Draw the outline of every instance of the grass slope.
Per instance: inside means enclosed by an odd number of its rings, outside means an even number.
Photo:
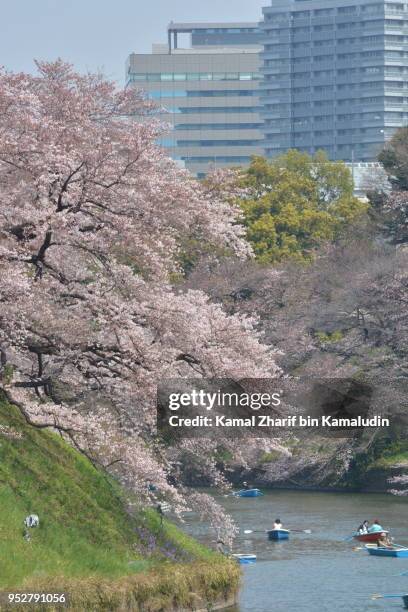
[[[126,599],[126,607],[130,609],[144,602],[144,610],[160,610],[169,605],[192,605],[193,591],[211,600],[236,590],[240,571],[233,564],[189,538],[167,520],[161,528],[157,512],[146,510],[131,518],[126,513],[118,486],[54,433],[37,430],[27,425],[17,409],[0,400],[0,589],[52,587],[58,591],[68,589],[75,600],[75,609],[118,609]],[[23,537],[23,520],[30,513],[39,514],[41,527],[29,530],[33,539],[27,543]]]

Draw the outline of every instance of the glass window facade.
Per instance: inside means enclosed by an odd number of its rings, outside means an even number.
[[[196,114],[196,115],[215,114],[238,114],[242,113],[249,114],[254,113],[258,114],[262,110],[260,106],[251,106],[247,107],[241,106],[236,106],[231,107],[227,106],[223,107],[212,107],[196,106],[192,107],[170,106],[166,107],[167,111],[171,113]]]
[[[182,156],[178,158],[187,161],[197,163],[213,164],[222,163],[233,165],[244,164],[249,164],[251,160],[251,156],[229,156],[222,155],[218,156]]]
[[[227,140],[220,140],[177,140],[177,145],[180,147],[216,147],[214,146],[223,147],[248,146],[258,145],[259,140],[245,140],[241,139]]]
[[[211,72],[193,73],[135,73],[131,72],[128,76],[128,82],[142,82],[149,81],[158,82],[165,81],[163,82],[198,81],[229,81],[240,80],[244,81],[251,80],[258,80],[262,79],[262,75],[258,72],[244,73],[215,73]]]
[[[171,90],[149,90],[148,94],[150,98],[157,100],[171,98],[181,98],[185,97],[192,98],[225,97],[249,97],[258,96],[260,92],[253,90],[187,90],[173,89]]]
[[[175,130],[181,131],[202,130],[210,131],[217,130],[252,130],[259,129],[263,126],[261,122],[257,123],[247,123],[244,122],[240,123],[203,123],[175,124]]]
[[[264,123],[265,148],[268,156],[274,156],[292,147],[297,147],[312,153],[323,147],[333,159],[370,161],[375,159],[390,129],[395,129],[396,124],[405,125],[408,111],[408,48],[405,49],[408,32],[408,4],[359,0],[347,6],[340,0],[333,0],[328,7],[322,8],[322,2],[310,0],[305,11],[298,0],[285,0],[278,7],[268,6],[264,8],[263,36],[265,47],[261,54],[264,79],[260,98]]]

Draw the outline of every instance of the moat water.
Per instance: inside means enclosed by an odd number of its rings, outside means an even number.
[[[240,535],[235,542],[233,552],[257,554],[256,564],[242,565],[243,577],[238,608],[229,609],[233,612],[285,612],[297,610],[307,612],[357,612],[390,610],[403,610],[402,599],[370,599],[374,593],[391,594],[408,593],[408,575],[404,577],[395,575],[408,569],[408,559],[372,557],[355,541],[345,541],[364,519],[370,520],[379,519],[383,528],[389,530],[397,543],[408,545],[408,499],[384,494],[353,494],[286,491],[270,491],[260,498],[242,498],[215,496],[232,516],[240,529]],[[272,528],[273,520],[279,517],[286,528],[313,530],[311,534],[292,533],[288,541],[269,542],[265,533],[243,534],[244,530],[264,530]],[[191,514],[188,519],[188,531],[203,541],[209,543],[207,527]]]

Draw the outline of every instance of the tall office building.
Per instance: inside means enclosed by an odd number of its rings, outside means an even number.
[[[261,96],[263,111],[266,155],[271,157],[290,148],[295,148],[311,153],[324,148],[331,159],[369,161],[374,159],[380,149],[396,128],[408,124],[408,5],[398,2],[359,0],[272,0],[272,6],[264,8],[262,67],[264,77]]]
[[[259,56],[261,32],[257,23],[172,23],[168,27],[168,44],[154,45],[151,54],[130,54],[127,63],[127,85],[140,87],[164,109],[159,115],[163,120],[172,124],[173,130],[160,141],[167,148],[170,155],[200,177],[206,174],[211,166],[223,167],[248,165],[253,154],[264,154],[259,102],[260,60]]]

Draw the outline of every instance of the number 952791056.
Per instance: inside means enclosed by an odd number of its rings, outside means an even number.
[[[0,604],[11,606],[15,605],[16,606],[23,604],[27,605],[34,604],[63,604],[61,605],[67,604],[67,597],[66,593],[58,592],[60,593],[26,592],[0,592]]]

